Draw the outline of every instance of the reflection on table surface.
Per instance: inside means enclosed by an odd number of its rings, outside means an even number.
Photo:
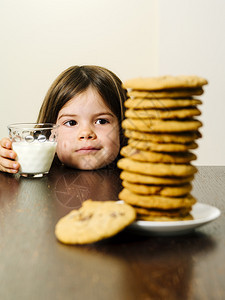
[[[59,208],[63,211],[69,211],[72,209],[78,209],[81,205],[83,201],[90,198],[97,201],[114,200],[118,200],[118,194],[121,189],[121,181],[119,177],[119,170],[114,168],[107,168],[99,170],[91,171],[79,171],[72,169],[64,169],[63,173],[59,167],[56,171],[51,173],[51,176],[49,176],[49,181],[52,190],[58,203]]]
[[[225,299],[224,281],[225,277],[224,254],[224,234],[225,222],[223,214],[224,210],[224,191],[225,167],[200,167],[194,183],[194,193],[199,201],[217,206],[223,212],[219,219],[187,235],[175,236],[153,236],[128,229],[113,237],[100,242],[82,246],[68,246],[60,243],[55,239],[54,230],[56,221],[71,210],[79,208],[84,200],[91,198],[95,200],[117,200],[121,185],[119,177],[119,170],[110,168],[94,171],[78,171],[62,167],[51,170],[48,176],[38,179],[27,179],[0,173],[0,281],[1,285],[0,294],[0,299],[15,299],[15,294],[18,299],[197,299]]]

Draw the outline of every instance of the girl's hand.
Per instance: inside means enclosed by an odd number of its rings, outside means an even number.
[[[15,159],[17,155],[16,155],[15,151],[12,150],[12,142],[7,138],[2,138],[4,139],[0,140],[0,171],[11,173],[17,173],[19,169],[20,165],[19,164]]]

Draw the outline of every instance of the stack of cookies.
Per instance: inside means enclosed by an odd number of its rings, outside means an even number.
[[[119,195],[120,199],[133,206],[136,210],[138,219],[156,221],[184,220],[192,218],[190,213],[192,206],[197,200],[191,195],[192,186],[191,183],[197,170],[191,163],[198,157],[191,151],[198,147],[196,140],[202,136],[198,129],[203,125],[197,118],[201,113],[198,106],[203,103],[195,97],[203,94],[203,86],[208,83],[206,79],[195,76],[165,76],[153,78],[142,78],[132,79],[125,82],[124,86],[128,91],[129,97],[125,103],[125,119],[122,123],[122,126],[128,139],[128,144],[121,149],[121,155],[124,157],[118,161],[118,167],[122,169],[121,176],[123,188]]]

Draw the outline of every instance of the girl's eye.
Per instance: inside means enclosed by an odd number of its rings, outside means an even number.
[[[65,121],[64,125],[69,126],[69,127],[77,125],[77,122],[74,120],[70,120],[66,122]]]
[[[109,121],[105,119],[98,119],[96,122],[96,124],[104,125],[105,124],[109,123]]]

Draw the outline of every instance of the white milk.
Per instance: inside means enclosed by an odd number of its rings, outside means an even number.
[[[42,143],[38,141],[35,141],[31,143],[25,142],[27,141],[24,141],[20,142],[14,142],[12,145],[13,150],[17,153],[17,157],[16,159],[20,164],[20,173],[31,174],[49,173],[48,172],[52,163],[56,149],[56,147],[57,143],[55,142],[46,141]]]

